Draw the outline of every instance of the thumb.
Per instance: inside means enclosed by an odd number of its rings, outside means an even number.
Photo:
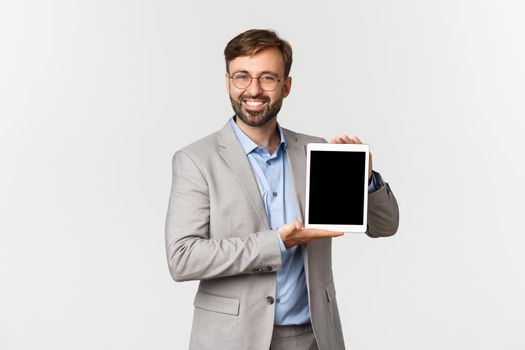
[[[299,220],[295,220],[293,223],[293,225],[296,230],[300,230],[303,229],[303,225],[301,221]]]

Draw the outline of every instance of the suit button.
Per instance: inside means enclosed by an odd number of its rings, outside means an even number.
[[[265,271],[269,271],[268,272],[272,271],[272,267],[270,266],[266,266],[265,269]]]
[[[268,296],[266,300],[267,300],[267,304],[272,305],[274,302],[274,298],[270,296]]]

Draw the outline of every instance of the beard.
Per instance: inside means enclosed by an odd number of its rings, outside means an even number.
[[[252,127],[260,127],[264,125],[268,122],[276,117],[282,107],[283,97],[279,96],[272,104],[269,97],[263,95],[251,96],[248,95],[240,96],[238,100],[235,100],[230,94],[230,99],[232,107],[235,112],[236,116],[240,118],[242,122]],[[265,109],[258,111],[250,111],[245,109],[242,101],[246,99],[258,99],[266,103]]]

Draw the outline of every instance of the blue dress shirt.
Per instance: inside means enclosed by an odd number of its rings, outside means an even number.
[[[274,154],[269,154],[268,150],[259,146],[248,137],[236,124],[235,117],[231,117],[230,123],[246,154],[257,182],[264,204],[269,225],[272,230],[277,229],[282,225],[291,223],[297,219],[295,193],[293,181],[288,163],[286,151],[286,141],[279,125],[280,144]],[[276,306],[274,324],[279,325],[298,325],[310,323],[308,298],[302,250],[300,245],[286,249],[279,234],[282,268],[277,273]],[[377,188],[376,180],[374,176],[369,187],[369,192],[374,192]]]

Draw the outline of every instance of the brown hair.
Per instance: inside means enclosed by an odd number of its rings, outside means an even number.
[[[229,63],[236,58],[242,56],[252,56],[265,49],[274,48],[279,49],[282,53],[285,65],[285,77],[287,77],[290,71],[292,63],[292,49],[289,43],[278,36],[277,33],[271,30],[251,29],[240,34],[233,38],[226,46],[224,52],[226,63],[226,70],[229,74]]]

